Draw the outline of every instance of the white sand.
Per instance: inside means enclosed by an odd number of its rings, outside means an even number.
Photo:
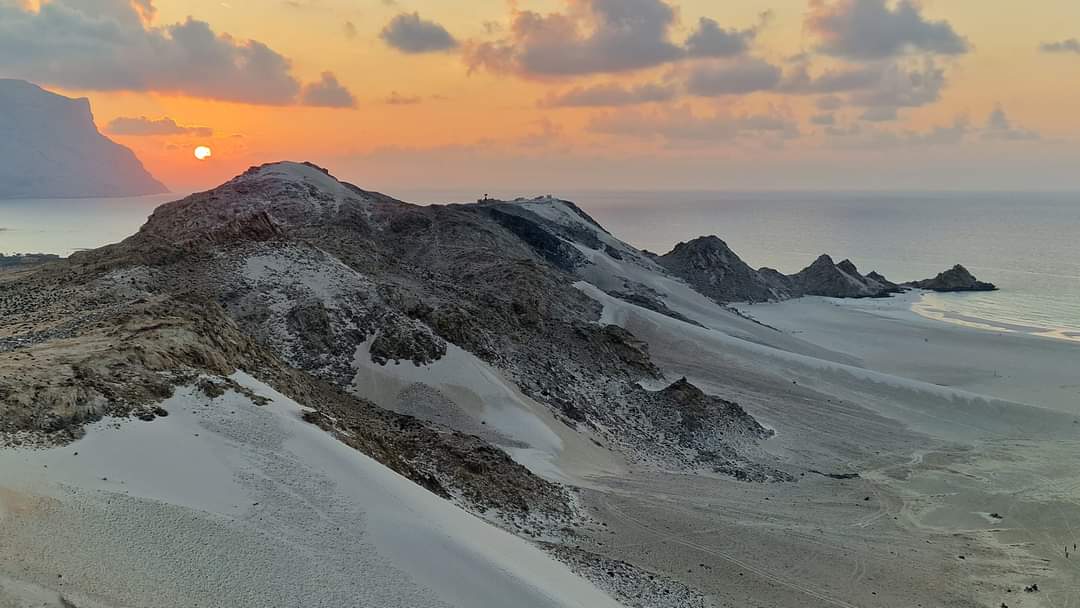
[[[609,480],[609,491],[590,496],[590,502],[612,522],[618,541],[597,548],[609,556],[679,573],[683,579],[728,605],[809,606],[1068,606],[1076,603],[1080,562],[1064,557],[1064,546],[1080,540],[1080,475],[1073,463],[1080,450],[1080,413],[1076,390],[1080,345],[1022,334],[999,334],[923,318],[910,312],[911,299],[844,301],[810,298],[780,304],[743,307],[746,312],[781,331],[755,326],[717,309],[709,311],[678,292],[678,286],[651,281],[669,296],[668,306],[708,326],[702,329],[622,302],[583,282],[577,286],[605,305],[604,321],[621,324],[649,342],[654,359],[670,375],[684,375],[708,391],[736,401],[779,434],[764,446],[795,474],[802,472],[799,483],[759,486],[722,480],[643,474]],[[828,480],[808,470],[860,474],[853,480]],[[1023,594],[1022,587],[1036,582],[1042,592]]]
[[[925,382],[1080,415],[1080,343],[1016,332],[995,331],[938,321],[915,314],[911,307],[920,305],[922,297],[917,291],[888,299],[844,300],[811,297],[783,303],[740,306],[742,310],[760,320],[801,338],[857,358],[860,366]]]
[[[507,606],[566,607],[617,607],[617,603],[531,545],[464,512],[301,421],[298,405],[241,373],[234,379],[275,401],[262,409],[233,392],[212,402],[186,389],[164,403],[171,416],[153,422],[95,425],[85,439],[69,447],[42,451],[8,450],[0,453],[0,600],[12,606],[31,605],[30,598],[60,593],[79,606],[328,606],[501,608]]]
[[[433,419],[461,431],[477,434],[479,429],[489,429],[499,435],[491,439],[502,446],[514,459],[537,474],[558,482],[588,485],[587,478],[598,475],[618,475],[626,470],[621,457],[593,443],[585,434],[575,431],[555,418],[550,409],[525,396],[497,370],[461,348],[449,344],[446,356],[429,365],[418,366],[410,362],[379,365],[370,361],[370,341],[358,349],[355,361],[358,372],[352,386],[356,393],[388,409],[423,418],[431,418],[427,412],[417,411],[401,394],[417,383],[436,389],[456,407],[456,411],[469,419]],[[512,440],[509,445],[500,438]]]

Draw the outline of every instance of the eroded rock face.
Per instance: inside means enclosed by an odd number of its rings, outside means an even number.
[[[21,80],[0,79],[0,198],[50,198],[125,197],[167,192],[166,188],[147,171],[131,150],[112,141],[97,131],[87,99],[72,99],[46,91],[35,85]]]
[[[958,264],[952,268],[941,273],[931,279],[911,282],[905,285],[917,288],[941,292],[996,291],[997,287],[993,284],[980,281],[963,266]]]
[[[772,283],[738,257],[724,241],[714,235],[679,244],[670,252],[657,258],[658,262],[671,273],[682,278],[698,291],[718,302],[760,302],[786,299],[791,295],[783,285]]]

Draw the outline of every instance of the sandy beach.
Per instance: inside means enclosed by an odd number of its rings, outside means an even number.
[[[665,369],[737,400],[779,432],[765,447],[800,476],[799,483],[752,486],[727,480],[653,473],[610,480],[609,492],[590,494],[591,503],[614,522],[617,541],[597,549],[610,555],[670,569],[726,606],[1067,606],[1077,600],[1078,561],[1064,557],[1080,531],[1080,477],[1071,463],[1080,446],[1080,415],[1073,376],[1080,350],[1075,343],[1019,334],[1003,334],[927,319],[910,311],[917,294],[884,300],[838,300],[811,298],[784,303],[739,307],[761,322],[835,352],[838,363],[825,363],[690,327],[680,328],[657,314],[609,310],[637,334],[646,336]],[[1039,592],[1023,591],[1035,583]]]

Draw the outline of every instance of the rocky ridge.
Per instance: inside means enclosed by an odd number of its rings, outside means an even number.
[[[619,326],[599,323],[602,307],[574,284],[595,266],[588,257],[597,253],[657,272],[663,271],[645,255],[611,236],[577,207],[550,198],[462,205],[419,207],[343,184],[312,164],[280,163],[255,168],[216,189],[161,206],[138,233],[123,242],[0,280],[0,432],[7,443],[76,440],[84,424],[104,416],[153,418],[154,407],[176,387],[206,377],[222,384],[235,369],[244,370],[314,410],[309,420],[434,492],[494,518],[531,530],[573,518],[572,496],[566,490],[536,476],[483,438],[390,412],[356,394],[353,383],[359,369],[398,363],[422,367],[444,359],[451,344],[504,372],[525,395],[550,408],[566,426],[645,465],[684,470],[718,470],[745,479],[782,479],[757,461],[756,443],[769,435],[737,404],[690,391],[688,382],[651,394],[636,383],[661,379],[644,343]]]

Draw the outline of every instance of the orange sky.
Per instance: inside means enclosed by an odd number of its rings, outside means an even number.
[[[283,159],[312,160],[365,187],[389,189],[454,188],[583,188],[891,188],[1080,188],[1075,138],[1080,132],[1080,51],[1042,52],[1040,44],[1080,38],[1080,2],[1048,0],[1023,4],[1002,0],[925,0],[913,6],[924,27],[888,56],[864,56],[879,37],[850,30],[851,49],[823,51],[828,33],[810,19],[827,11],[842,12],[861,2],[899,13],[898,0],[792,0],[715,2],[710,0],[619,0],[647,11],[665,3],[675,15],[662,34],[679,48],[705,16],[731,32],[757,28],[742,55],[663,61],[641,67],[559,75],[480,67],[470,71],[465,58],[473,44],[501,40],[526,48],[512,31],[513,8],[575,20],[581,37],[598,28],[596,6],[613,0],[461,0],[453,3],[424,0],[130,0],[157,10],[143,16],[147,31],[195,18],[238,44],[257,40],[291,61],[290,75],[306,85],[328,70],[356,99],[355,108],[334,108],[221,101],[188,91],[110,90],[65,81],[40,83],[54,91],[90,98],[99,128],[120,117],[168,118],[183,126],[211,128],[214,134],[109,135],[134,150],[154,174],[178,191],[209,187],[253,164]],[[899,67],[915,72],[931,64],[945,79],[937,92],[917,101],[902,101],[893,120],[868,120],[870,106],[850,100],[902,94],[883,84],[866,93],[808,94],[775,84],[757,91],[705,96],[687,90],[692,72],[753,62],[773,64],[785,79],[801,64],[815,77],[830,71]],[[451,49],[409,54],[393,47],[379,35],[397,15],[416,12],[423,21],[440,25],[460,44]],[[543,101],[571,90],[597,86],[630,88],[649,85],[671,90],[663,100],[615,106],[551,107]],[[938,36],[942,22],[967,46],[962,52],[947,50],[947,36],[928,42],[918,36]],[[987,121],[996,106],[1004,109],[1008,127],[992,131]],[[214,159],[201,163],[191,155],[196,144],[214,148]],[[830,111],[824,96],[848,100]],[[946,129],[963,123],[961,136]],[[92,0],[105,5],[129,0]],[[880,115],[894,110],[874,105]]]

